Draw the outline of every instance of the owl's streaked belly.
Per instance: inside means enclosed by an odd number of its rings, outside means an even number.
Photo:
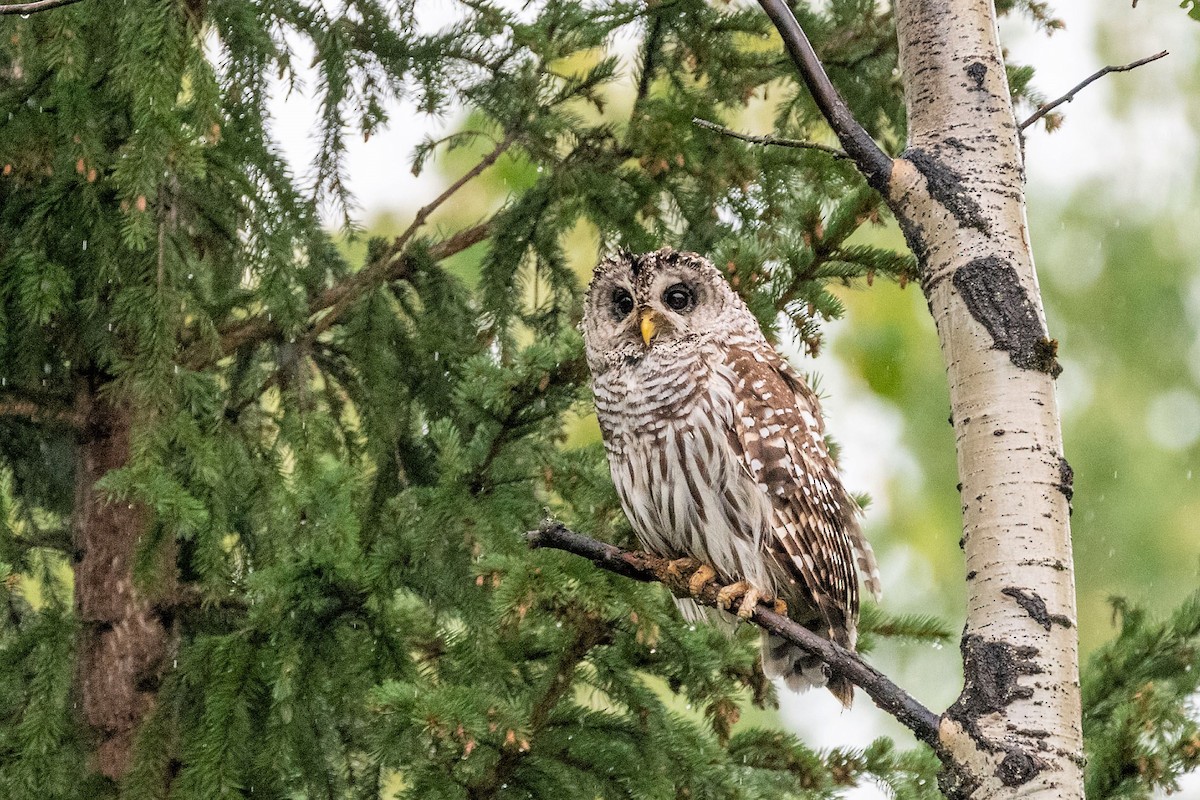
[[[763,535],[768,529],[772,511],[770,501],[752,478],[728,439],[732,423],[733,386],[723,374],[686,368],[656,375],[649,381],[642,380],[635,369],[597,384],[594,391],[613,479],[625,512],[646,550],[672,558],[691,557],[713,566],[725,582],[743,579],[763,589],[772,589],[760,550]]]

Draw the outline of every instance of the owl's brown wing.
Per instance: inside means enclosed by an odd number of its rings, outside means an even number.
[[[793,606],[799,601],[802,607],[791,611],[800,622],[820,622],[813,628],[846,646],[852,646],[859,602],[857,561],[875,592],[878,579],[873,559],[858,527],[858,506],[844,488],[826,446],[819,409],[814,395],[778,354],[767,348],[752,349],[735,346],[728,348],[726,366],[734,373],[736,401],[731,443],[741,454],[749,473],[771,499],[774,513],[772,534],[763,545],[787,583],[779,587],[779,594]],[[796,592],[787,590],[793,580]]]

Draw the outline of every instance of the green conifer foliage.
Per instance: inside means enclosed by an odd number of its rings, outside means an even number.
[[[711,253],[770,330],[785,316],[811,351],[820,345],[819,322],[841,312],[830,286],[915,275],[913,258],[854,239],[886,211],[849,165],[820,150],[753,146],[694,124],[694,118],[734,124],[748,103],[768,100],[779,137],[827,139],[815,108],[756,7],[689,1],[462,5],[451,29],[422,33],[415,1],[347,0],[339,14],[317,0],[85,0],[26,18],[4,17],[0,52],[0,632],[0,797],[287,798],[827,797],[867,779],[904,798],[936,797],[933,756],[880,741],[863,751],[817,752],[787,734],[735,726],[745,704],[771,705],[774,691],[756,665],[755,636],[686,626],[661,588],[632,584],[558,552],[528,552],[520,536],[550,511],[576,529],[631,545],[599,447],[566,448],[565,424],[588,405],[578,321],[580,289],[563,238],[586,220],[604,248],[673,245]],[[457,147],[479,155],[468,181],[503,156],[526,167],[530,182],[492,215],[459,227],[426,224],[432,205],[396,240],[371,240],[364,263],[347,263],[320,222],[322,210],[349,217],[345,140],[388,125],[387,103],[403,96],[431,115],[462,106],[472,111],[464,130],[411,154],[417,169]],[[872,0],[839,0],[796,10],[855,114],[894,152],[905,139],[892,21]],[[293,175],[271,139],[266,100],[276,81],[294,83],[301,58],[316,70],[318,152],[307,174]],[[935,620],[867,614],[866,635],[945,639]],[[481,264],[477,288],[454,276],[442,262],[467,250]]]

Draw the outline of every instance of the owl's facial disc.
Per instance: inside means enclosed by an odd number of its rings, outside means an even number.
[[[588,292],[583,327],[590,365],[596,374],[618,365],[638,363],[652,353],[678,354],[699,346],[710,338],[724,335],[738,319],[737,299],[716,269],[701,256],[666,249],[642,255],[619,254],[598,265]]]

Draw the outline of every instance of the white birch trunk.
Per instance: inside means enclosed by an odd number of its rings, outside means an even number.
[[[943,788],[950,796],[981,798],[1082,798],[1082,745],[1073,570],[1069,527],[1070,469],[1064,458],[1053,379],[1059,370],[1046,327],[1025,218],[1022,152],[1003,64],[992,0],[896,0],[896,15],[909,124],[909,149],[894,162],[886,193],[922,266],[922,283],[936,326],[947,369],[958,456],[969,602],[962,646],[966,678],[962,696],[941,718],[940,743],[961,767],[948,769]]]

